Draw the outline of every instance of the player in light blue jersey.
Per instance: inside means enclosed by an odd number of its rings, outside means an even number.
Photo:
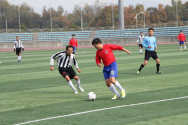
[[[157,50],[157,45],[156,38],[152,35],[154,34],[154,30],[153,28],[149,28],[148,32],[149,36],[145,37],[143,42],[142,46],[146,48],[145,51],[145,60],[144,62],[140,67],[136,74],[138,75],[140,72],[148,62],[151,56],[154,60],[155,60],[157,64],[156,63],[157,71],[156,73],[159,74],[161,74],[160,70],[159,72],[160,65],[160,61],[158,57],[156,52],[154,51]]]

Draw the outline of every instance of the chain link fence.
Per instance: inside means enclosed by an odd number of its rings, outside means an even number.
[[[48,28],[40,29],[36,28],[32,29],[3,29],[0,30],[0,34],[9,33],[32,33],[49,32],[63,32],[78,31],[82,31],[82,28],[78,27],[74,28],[54,28],[52,29]],[[176,23],[178,22],[163,23],[153,24],[147,24],[146,23],[145,28],[156,28],[169,27],[173,27],[188,26],[188,21],[179,21],[181,22]],[[118,30],[119,28],[119,26],[115,26],[114,28],[111,26],[108,26],[104,27],[85,27],[84,26],[83,31],[89,31],[106,30]],[[136,25],[127,25],[126,24],[125,29],[136,29]],[[144,28],[144,25],[137,25],[138,29],[140,29]]]

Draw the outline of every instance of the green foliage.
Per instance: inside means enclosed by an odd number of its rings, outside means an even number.
[[[25,25],[21,25],[21,29],[27,29],[29,28]]]

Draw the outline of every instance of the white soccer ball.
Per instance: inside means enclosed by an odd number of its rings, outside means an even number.
[[[87,95],[88,100],[93,101],[96,99],[96,94],[93,92],[89,92]]]

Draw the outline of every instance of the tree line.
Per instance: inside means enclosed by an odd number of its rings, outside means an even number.
[[[21,29],[45,28],[51,28],[50,21],[50,10],[51,13],[53,28],[63,28],[67,27],[71,28],[80,27],[81,25],[81,12],[82,10],[83,27],[99,27],[112,26],[113,21],[112,20],[112,4],[108,3],[102,3],[98,1],[100,0],[95,0],[94,4],[90,5],[86,3],[82,9],[78,4],[74,6],[74,9],[72,13],[65,11],[61,5],[56,9],[52,8],[47,8],[45,5],[42,9],[42,15],[35,12],[33,8],[26,3],[22,3],[19,7],[20,13],[20,19]],[[171,5],[167,5],[159,4],[158,7],[151,7],[144,9],[143,4],[131,5],[124,7],[124,13],[125,25],[135,25],[136,21],[135,17],[137,13],[142,12],[146,9],[145,16],[145,23],[148,24],[162,23],[175,22],[176,20],[176,0],[171,0]],[[18,5],[14,5],[10,4],[7,0],[0,0],[0,29],[6,29],[6,18],[7,22],[8,28],[12,28],[16,29],[19,28],[19,24]],[[178,8],[178,21],[188,21],[188,2],[184,3],[180,0],[178,0],[177,6]],[[117,26],[118,24],[118,5],[113,5],[113,9],[114,25]],[[144,25],[144,21],[143,14],[139,14],[137,20],[138,18],[138,24]]]

